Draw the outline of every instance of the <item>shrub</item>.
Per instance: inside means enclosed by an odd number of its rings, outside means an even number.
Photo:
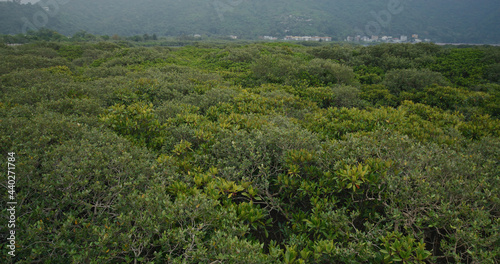
[[[433,72],[427,69],[420,70],[416,69],[403,69],[401,70],[393,70],[388,72],[385,77],[383,83],[392,94],[398,95],[402,92],[406,92],[421,91],[425,88],[434,84],[440,85],[444,86],[448,84],[445,78],[439,73]]]
[[[35,69],[46,68],[56,66],[70,66],[68,61],[60,57],[50,58],[38,56],[28,55],[15,56],[9,55],[11,56],[5,56],[0,63],[0,74],[5,74],[13,72],[24,69]]]
[[[355,75],[353,71],[350,67],[335,63],[329,60],[317,59],[312,59],[305,68],[303,73],[301,73],[311,85],[319,86],[336,84],[351,85],[355,83]]]
[[[345,46],[332,46],[334,47],[322,46],[324,47],[320,47],[309,49],[308,52],[309,53],[320,59],[327,59],[332,60],[343,63],[349,64],[349,63],[352,59],[355,52],[353,47]]]
[[[359,97],[375,106],[390,106],[394,107],[398,104],[396,96],[390,93],[386,87],[382,85],[363,85],[361,90],[362,90]]]
[[[106,113],[101,116],[100,120],[109,127],[118,133],[124,136],[133,142],[140,145],[144,145],[151,148],[156,148],[161,146],[164,140],[163,133],[163,129],[158,120],[153,108],[153,105],[140,102],[127,106],[118,104],[109,108]]]
[[[70,75],[71,73],[67,67],[55,67],[43,70],[25,70],[2,76],[2,91],[5,95],[4,100],[13,104],[27,104],[31,105],[43,101],[58,100],[70,96],[80,97],[84,95],[82,87],[74,84]]]
[[[301,67],[298,61],[291,56],[277,55],[263,55],[252,64],[250,68],[252,71],[254,77],[262,82],[266,82],[284,84],[290,84],[294,83],[296,77]]]
[[[80,98],[65,98],[58,100],[54,100],[45,102],[41,102],[41,108],[45,108],[48,110],[63,114],[69,116],[73,115],[82,116],[88,116],[92,118],[99,116],[104,110],[102,101],[96,99]]]
[[[223,50],[206,57],[211,61],[209,62],[215,63],[219,65],[224,68],[236,68],[241,67],[246,68],[254,61],[259,57],[259,51],[253,47],[252,49],[248,48],[227,48]]]
[[[20,263],[29,263],[33,261],[66,262],[76,261],[94,263],[100,260],[110,260],[116,258],[116,254],[109,253],[111,231],[120,225],[122,220],[117,218],[122,213],[124,208],[120,206],[121,200],[137,191],[144,192],[151,181],[152,172],[150,162],[152,157],[144,151],[130,146],[128,142],[106,132],[94,130],[84,132],[81,136],[49,148],[45,148],[44,154],[37,157],[39,166],[32,178],[25,174],[26,180],[31,179],[29,184],[22,179],[18,186],[31,186],[20,191],[19,196],[30,203],[30,207],[25,209],[24,216],[19,218],[20,232],[17,253],[21,256],[26,256],[25,260],[18,259]],[[46,244],[36,243],[47,238],[58,242]],[[135,235],[132,226],[128,226],[131,235]],[[136,246],[129,242],[128,246],[121,244],[124,248]],[[123,251],[119,249],[118,254],[123,255]],[[36,153],[28,153],[25,155],[33,155]]]
[[[360,97],[360,93],[361,93],[360,89],[357,88],[352,86],[337,86],[332,88],[333,92],[333,106],[336,107],[344,107],[351,108],[355,107],[359,108],[363,108],[364,104]]]
[[[498,172],[498,166],[491,162],[497,158],[495,154],[491,156],[491,152],[498,147],[498,139],[486,138],[455,150],[445,146],[438,146],[434,144],[423,144],[400,135],[387,131],[379,131],[372,134],[367,134],[361,137],[351,136],[335,143],[330,155],[330,159],[357,160],[375,156],[385,160],[390,160],[394,162],[392,166],[395,170],[389,170],[385,185],[388,196],[384,199],[388,206],[384,208],[387,219],[391,219],[394,229],[423,238],[427,250],[432,250],[431,262],[439,262],[436,256],[454,262],[483,262],[494,261],[499,252],[494,245],[498,239],[494,238],[498,224],[494,219],[498,210],[489,211],[485,208],[496,208],[497,199],[492,200],[484,197],[496,188],[493,184],[499,180],[491,176]],[[474,186],[480,186],[481,192],[473,191]],[[490,142],[491,146],[481,149],[486,142]]]
[[[76,59],[81,58],[84,52],[81,46],[71,45],[62,45],[57,51],[60,56],[67,59],[67,60],[72,61]]]
[[[240,93],[236,89],[222,88],[215,88],[207,91],[201,95],[192,95],[184,97],[182,101],[199,107],[202,113],[206,112],[210,107],[215,106],[222,103],[230,103],[234,102],[234,98]]]
[[[241,180],[254,182],[258,189],[265,190],[268,181],[277,176],[284,161],[284,153],[293,149],[304,149],[313,150],[319,148],[319,143],[315,137],[309,132],[301,128],[282,117],[275,117],[270,120],[272,124],[263,126],[261,130],[253,130],[249,132],[243,131],[239,131],[227,134],[223,137],[212,147],[211,154],[219,170],[221,176],[229,180]]]
[[[491,82],[495,82],[499,84],[500,84],[500,63],[496,63],[488,66],[484,69],[484,78],[490,81]]]
[[[439,72],[453,83],[458,86],[468,87],[480,83],[482,78],[485,65],[485,52],[476,48],[463,48],[461,49],[455,49],[443,51],[436,59],[436,63],[429,65],[429,68],[434,71]]]

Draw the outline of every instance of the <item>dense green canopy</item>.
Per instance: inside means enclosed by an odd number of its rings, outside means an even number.
[[[16,188],[9,187],[0,197],[3,205],[10,201],[6,191],[14,192],[17,203],[15,257],[10,257],[8,246],[0,250],[2,262],[25,263],[484,263],[498,263],[500,259],[500,81],[497,73],[500,49],[491,47],[448,48],[430,44],[382,45],[368,47],[324,45],[312,47],[282,43],[256,43],[241,45],[226,43],[199,43],[182,47],[139,47],[129,42],[88,42],[36,42],[19,46],[0,45],[0,151],[3,163],[15,163]],[[53,31],[42,31],[32,37],[58,37]],[[9,234],[8,225],[2,224],[2,234]]]

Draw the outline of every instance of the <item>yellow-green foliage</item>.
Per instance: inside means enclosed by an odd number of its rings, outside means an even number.
[[[473,139],[477,139],[486,136],[490,136],[499,137],[500,122],[495,119],[491,119],[487,116],[474,116],[470,120],[466,120],[463,115],[456,113],[447,113],[440,109],[422,104],[417,104],[407,101],[397,108],[391,108],[387,107],[363,110],[342,108],[332,108],[311,114],[304,121],[304,125],[319,133],[323,133],[329,137],[338,139],[350,133],[364,133],[378,130],[389,129],[412,137],[424,142],[430,141],[440,143],[453,144],[459,142],[464,138]],[[488,119],[488,123],[483,121]]]
[[[147,104],[142,102],[138,102],[127,106],[119,104],[113,106],[108,109],[106,114],[103,114],[100,119],[104,123],[119,134],[137,143],[146,145],[153,148],[162,144],[163,139],[161,136],[163,129],[154,113],[153,106],[151,103]]]

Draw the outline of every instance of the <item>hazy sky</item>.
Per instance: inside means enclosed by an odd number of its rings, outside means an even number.
[[[27,2],[35,3],[41,0],[23,0],[20,2],[25,3],[29,3]],[[1,1],[5,2],[10,1],[12,0],[0,0]]]

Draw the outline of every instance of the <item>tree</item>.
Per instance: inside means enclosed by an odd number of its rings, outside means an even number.
[[[356,82],[354,73],[352,68],[329,60],[321,59],[313,59],[305,68],[304,72],[312,85],[318,85],[320,86],[336,84],[350,85]]]
[[[387,73],[383,83],[392,94],[398,95],[402,92],[421,91],[425,88],[434,84],[445,86],[449,83],[440,73],[432,71],[428,69],[418,70],[420,69],[400,69],[398,70],[392,70]]]

